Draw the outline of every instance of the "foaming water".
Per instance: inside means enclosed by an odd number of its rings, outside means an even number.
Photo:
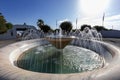
[[[40,31],[36,30],[30,29],[23,33],[22,40],[26,40],[40,38],[47,38],[48,35],[49,37],[49,39],[52,39],[52,41],[56,44],[54,45],[59,45],[57,44],[59,42],[60,49],[59,47],[56,47],[56,48],[50,45],[45,45],[31,49],[32,50],[27,51],[20,56],[17,62],[18,67],[28,70],[37,72],[48,73],[78,73],[86,71],[88,71],[103,67],[104,63],[104,59],[102,59],[106,56],[103,54],[104,52],[102,49],[101,45],[96,43],[96,39],[98,41],[102,41],[102,35],[94,29],[90,29],[87,27],[85,27],[83,31],[77,30],[74,32],[72,31],[68,33],[61,30],[62,29],[58,30],[59,31],[44,33],[41,29]],[[71,36],[72,36],[76,37],[69,43],[72,45],[77,45],[75,46],[69,46],[71,45],[61,48],[65,43],[66,42],[61,42],[64,40],[61,38],[66,38]],[[55,41],[51,38],[56,38],[56,40]],[[50,41],[50,40],[44,40],[47,41],[51,42]],[[95,53],[99,52],[99,55]],[[57,43],[57,38],[59,40]],[[42,41],[43,44],[45,42],[43,41]],[[93,52],[94,50],[96,52]],[[83,49],[86,48],[88,49]],[[92,49],[93,51],[91,51]],[[77,47],[78,46],[80,47]],[[59,49],[56,49],[57,48]],[[91,50],[88,50],[89,49]]]
[[[50,45],[45,45],[43,46],[39,46],[29,50],[25,52],[19,57],[17,62],[17,66],[24,69],[37,72],[48,73],[55,73],[59,74],[72,73],[79,73],[87,71],[89,71],[103,67],[104,63],[104,59],[94,52],[90,50],[75,46],[67,45],[69,46],[67,46],[63,49],[59,50],[54,47]]]

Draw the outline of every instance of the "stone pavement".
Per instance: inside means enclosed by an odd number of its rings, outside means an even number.
[[[0,48],[1,48],[13,43],[18,42],[18,41],[14,39],[12,40],[0,40]]]

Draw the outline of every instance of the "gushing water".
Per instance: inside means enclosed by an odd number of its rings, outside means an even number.
[[[55,32],[55,34],[51,32],[45,33],[41,30],[39,31],[35,29],[29,29],[25,31],[22,35],[22,40],[27,40],[39,38],[45,38],[47,36],[53,37],[62,36],[75,36],[79,38],[80,39],[84,39],[84,40],[88,39],[93,40],[100,40],[101,41],[102,40],[102,36],[101,33],[98,32],[94,29],[90,29],[87,27],[82,31],[78,30],[74,31],[76,32],[70,31],[68,35],[62,35],[62,31],[61,27],[60,30]]]
[[[92,70],[94,69],[103,67],[104,63],[104,59],[101,57],[105,57],[106,56],[102,54],[105,52],[101,50],[103,50],[100,44],[98,44],[94,41],[102,41],[102,35],[99,33],[94,29],[89,29],[87,26],[83,31],[77,30],[74,32],[72,31],[65,35],[62,35],[62,31],[60,28],[60,32],[56,31],[56,33],[46,33],[46,35],[43,31],[39,31],[31,29],[27,30],[23,35],[22,40],[26,40],[40,38],[44,38],[48,36],[50,37],[48,38],[59,38],[60,41],[62,37],[75,36],[76,38],[67,46],[64,49],[60,50],[59,50],[54,47],[48,45],[44,45],[39,47],[37,47],[37,51],[35,48],[32,52],[30,49],[30,53],[26,53],[26,52],[21,55],[18,60],[18,65],[19,67],[33,71],[49,73],[75,73],[87,71]],[[91,51],[89,51],[92,50],[96,52],[100,52],[99,55]],[[59,43],[62,45],[65,43]],[[88,50],[84,49],[84,48],[88,48],[86,49]],[[80,48],[81,46],[82,48]],[[52,35],[49,35],[50,34]],[[80,47],[77,47],[78,46]]]
[[[45,36],[44,32],[41,30],[39,31],[35,29],[27,29],[22,35],[21,40],[27,40],[40,38],[44,38]]]

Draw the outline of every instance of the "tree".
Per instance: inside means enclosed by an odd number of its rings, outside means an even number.
[[[42,31],[46,33],[49,32],[51,30],[50,26],[46,25],[42,25],[41,28],[41,30],[44,30]]]
[[[5,33],[7,30],[6,23],[6,19],[5,21],[4,16],[0,15],[0,34]]]
[[[0,34],[2,34],[6,32],[7,32],[7,30],[12,28],[12,24],[11,23],[7,23],[6,19],[5,21],[3,14],[2,16],[2,13],[0,13]]]
[[[11,29],[13,27],[12,23],[6,23],[6,25],[7,29]]]
[[[92,27],[95,28],[98,32],[102,30],[109,30],[107,29],[102,26],[99,26],[97,25]]]
[[[49,25],[45,25],[43,20],[42,19],[38,19],[37,24],[38,27],[42,30],[44,30],[42,31],[46,33],[49,32],[51,29]]]
[[[70,32],[72,28],[73,27],[71,22],[67,21],[65,21],[61,23],[60,26],[61,29],[67,32]]]
[[[91,25],[83,24],[81,27],[81,31],[83,31],[85,27],[89,27],[87,28],[91,29]]]
[[[40,29],[41,27],[42,26],[44,25],[44,21],[42,19],[38,19],[37,23],[37,27],[38,25]]]

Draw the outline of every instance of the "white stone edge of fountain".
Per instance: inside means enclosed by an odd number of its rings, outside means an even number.
[[[33,40],[30,40],[18,42],[7,46],[0,49],[0,80],[120,80],[120,70],[119,72],[120,66],[120,50],[116,47],[110,44],[103,42],[98,42],[100,43],[107,48],[108,51],[112,53],[113,56],[114,54],[112,61],[107,65],[100,69],[98,69],[91,71],[81,73],[67,74],[53,74],[41,73],[29,71],[19,68],[14,65],[14,61],[16,61],[20,54],[21,54],[25,51],[36,46],[42,45],[44,43],[40,43],[40,40],[43,40],[44,42],[44,39],[37,39]]]

